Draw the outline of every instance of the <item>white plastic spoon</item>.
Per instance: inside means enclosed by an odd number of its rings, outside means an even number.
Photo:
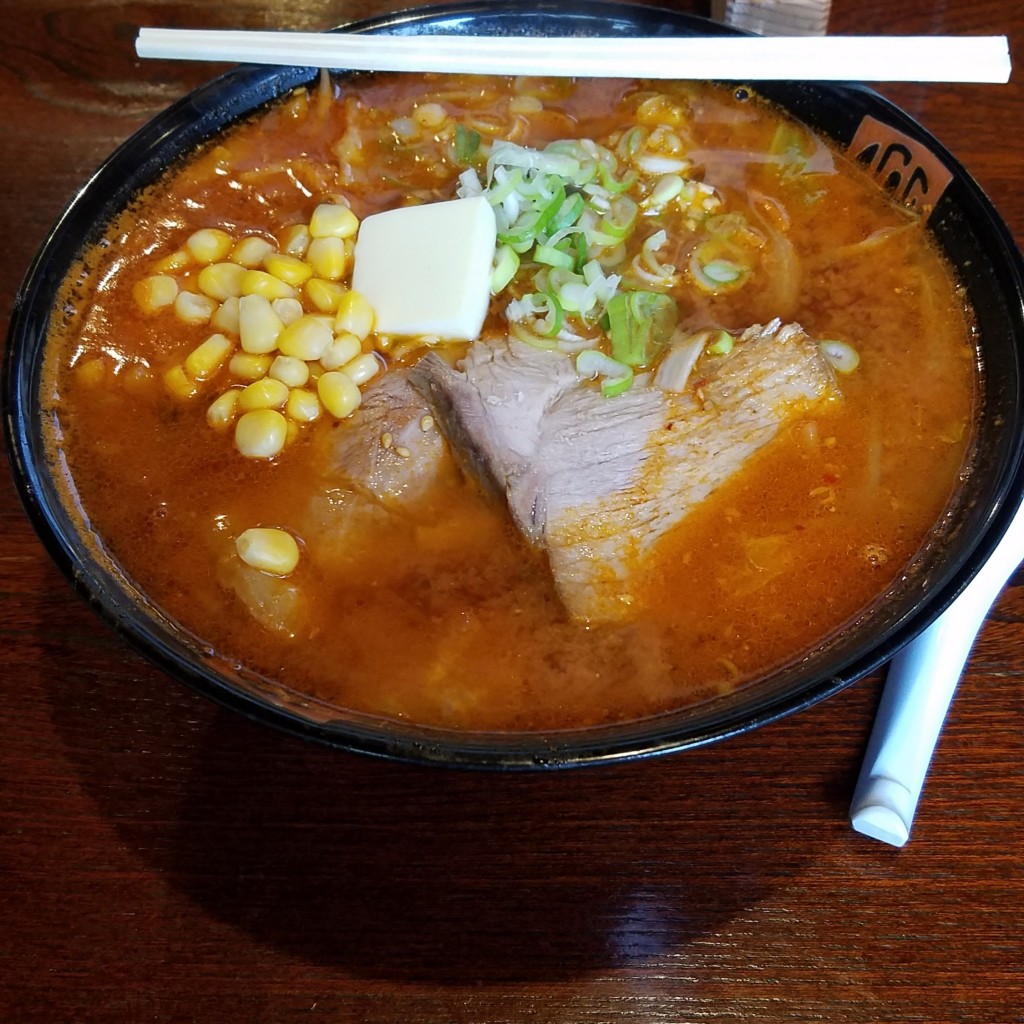
[[[892,659],[878,712],[851,805],[850,818],[853,828],[865,835],[901,848],[908,840],[920,794],[950,702],[974,642],[989,609],[1016,568],[1024,561],[1024,505],[1020,506],[990,558],[947,610],[928,628]]]

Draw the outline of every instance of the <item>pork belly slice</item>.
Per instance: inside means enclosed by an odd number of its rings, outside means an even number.
[[[627,393],[608,400],[590,383],[577,380],[570,357],[504,342],[478,342],[457,370],[433,354],[420,361],[409,379],[428,397],[445,434],[461,456],[505,496],[514,519],[528,540],[546,549],[556,587],[571,617],[594,623],[626,620],[634,614],[636,584],[655,543],[778,434],[785,424],[839,395],[833,373],[814,342],[799,325],[777,321],[748,328],[728,355],[701,362],[702,384],[699,394],[664,392],[642,375]]]
[[[420,392],[410,385],[408,369],[396,369],[381,376],[365,389],[360,407],[350,418],[340,422],[317,442],[323,446],[319,463],[325,467],[325,476],[334,483],[344,483],[392,511],[406,510],[428,496],[433,486],[452,472],[451,457],[444,439],[434,424],[431,408]]]
[[[433,420],[432,410],[421,394],[409,384],[408,371],[399,368],[382,376],[365,389],[361,405],[352,416],[315,437],[320,478],[312,482],[312,494],[306,504],[293,510],[286,525],[307,545],[305,556],[338,573],[352,561],[366,556],[369,530],[386,539],[388,529],[400,528],[404,520],[426,514],[438,483],[457,479],[457,471],[448,445]],[[235,595],[256,621],[267,629],[295,638],[306,615],[304,594],[291,579],[276,577],[251,568],[239,559],[232,544],[222,554],[218,569],[220,583]]]
[[[477,342],[471,346],[457,371],[435,353],[428,354],[411,369],[410,382],[426,397],[457,460],[491,492],[507,500],[512,515],[522,533],[535,545],[543,545],[543,519],[533,505],[540,493],[522,481],[532,475],[540,453],[545,416],[561,395],[580,386],[571,358],[564,355],[540,350],[514,339]]]

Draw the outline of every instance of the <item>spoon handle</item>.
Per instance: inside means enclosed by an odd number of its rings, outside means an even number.
[[[851,806],[850,819],[854,830],[899,848],[907,842],[922,787],[950,703],[973,644],[987,614],[1009,577],[1024,558],[1024,506],[1020,507],[992,555],[967,587],[935,622],[893,658]]]

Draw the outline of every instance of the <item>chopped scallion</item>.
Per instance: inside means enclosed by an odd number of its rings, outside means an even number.
[[[706,350],[709,354],[716,355],[725,355],[732,351],[734,340],[733,336],[726,331],[721,330],[707,346]]]
[[[539,244],[534,248],[533,257],[536,261],[550,266],[567,269],[571,269],[574,264],[573,256],[556,246]]]
[[[481,141],[481,136],[477,131],[467,128],[461,124],[457,124],[455,135],[455,153],[458,160],[463,164],[471,162],[478,152]]]
[[[859,355],[855,348],[843,341],[829,339],[819,342],[819,349],[836,372],[844,375],[852,373],[859,367],[860,361]]]
[[[626,391],[632,385],[634,377],[633,369],[595,349],[587,349],[578,354],[576,360],[576,370],[581,377],[592,379],[599,378],[603,397],[614,397]]]
[[[677,308],[674,300],[666,294],[646,291],[633,291],[616,294],[607,304],[608,329],[613,357],[621,362],[631,366],[641,366],[649,364],[653,359],[658,349],[668,341],[675,327],[677,316]]]
[[[520,267],[520,257],[509,245],[499,245],[496,249],[491,284],[491,294],[498,294],[511,282]]]
[[[731,261],[723,259],[709,261],[703,265],[704,275],[716,283],[725,284],[735,283],[743,273],[742,268],[737,264]]]

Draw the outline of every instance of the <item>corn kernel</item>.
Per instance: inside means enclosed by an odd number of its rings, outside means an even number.
[[[285,408],[286,415],[293,421],[299,423],[307,423],[315,421],[320,415],[322,407],[318,396],[312,392],[301,388],[295,388],[290,391]]]
[[[378,358],[372,353],[361,353],[342,367],[342,371],[358,386],[362,386],[378,374],[381,368]]]
[[[234,421],[238,410],[238,399],[241,392],[237,389],[230,389],[222,394],[208,407],[206,416],[208,424],[214,429],[220,432],[225,432]]]
[[[155,312],[173,304],[179,292],[178,282],[174,277],[163,274],[157,274],[145,278],[134,285],[133,290],[133,297],[140,308],[147,313]]]
[[[127,392],[135,394],[148,394],[151,389],[151,383],[153,375],[150,367],[145,360],[138,360],[116,371],[115,375]]]
[[[277,348],[278,338],[284,328],[280,319],[274,311],[269,300],[264,295],[242,295],[239,301],[239,335],[242,348],[247,352],[257,354],[272,352]]]
[[[183,250],[177,250],[162,257],[154,264],[153,269],[157,274],[163,274],[179,272],[185,270],[192,262],[192,258],[190,254]]]
[[[241,293],[242,276],[246,273],[245,268],[235,263],[229,262],[220,262],[205,266],[198,275],[197,283],[200,291],[210,297],[222,302],[231,297],[238,297]]]
[[[75,364],[75,377],[87,387],[97,387],[104,383],[106,376],[106,363],[102,357],[95,357]]]
[[[185,248],[198,263],[205,264],[211,264],[225,259],[231,251],[234,241],[228,233],[222,230],[214,228],[205,228],[195,232],[186,240]]]
[[[317,390],[320,400],[331,415],[338,419],[343,419],[352,414],[361,404],[361,393],[356,385],[347,375],[340,371],[330,371],[322,374],[317,382]]]
[[[358,229],[359,223],[358,219],[349,207],[345,205],[329,203],[319,204],[314,211],[310,220],[309,229],[311,237],[315,239],[327,237],[346,238],[355,235]]]
[[[311,241],[311,237],[308,225],[304,224],[296,224],[285,227],[278,235],[278,240],[281,252],[300,258],[304,257]]]
[[[235,444],[240,453],[246,457],[266,459],[272,458],[283,449],[287,436],[287,421],[283,414],[273,409],[264,408],[246,412],[239,418],[235,426]]]
[[[265,354],[254,354],[241,352],[233,355],[229,363],[229,371],[233,376],[242,381],[255,381],[266,376],[272,364],[272,356]]]
[[[336,313],[340,300],[346,289],[339,283],[335,281],[330,281],[314,277],[307,281],[304,288],[304,293],[311,304],[318,309],[326,313]]]
[[[246,386],[240,393],[238,402],[240,411],[245,412],[262,409],[274,409],[283,407],[288,397],[288,386],[281,381],[270,377],[265,377]]]
[[[195,397],[199,390],[199,385],[186,371],[183,365],[177,364],[164,374],[164,381],[166,389],[174,396],[181,399],[190,399]]]
[[[373,329],[375,316],[369,301],[359,292],[350,290],[341,298],[335,322],[335,333],[347,332],[352,334],[361,340],[365,339]]]
[[[290,356],[278,355],[274,359],[267,376],[281,382],[291,388],[301,387],[306,384],[309,378],[309,366],[304,360]]]
[[[228,359],[234,348],[234,343],[223,334],[215,333],[208,338],[193,350],[187,357],[184,363],[185,372],[198,381],[206,380],[217,373]]]
[[[292,298],[274,299],[271,304],[274,311],[285,326],[304,316],[304,310],[302,304],[298,299]]]
[[[313,275],[313,271],[310,265],[299,258],[285,253],[271,253],[264,260],[263,267],[269,273],[293,287],[298,287]]]
[[[306,315],[283,329],[277,339],[277,344],[282,354],[305,360],[318,360],[331,345],[333,340],[332,333],[328,326],[314,316]]]
[[[195,325],[207,323],[218,309],[218,303],[208,296],[186,291],[178,292],[174,302],[175,313],[183,322]]]
[[[247,236],[238,241],[231,252],[230,260],[246,268],[253,269],[261,266],[265,257],[275,251],[275,246],[264,238],[257,236]]]
[[[259,295],[269,300],[289,297],[293,298],[298,296],[296,289],[279,278],[263,270],[246,269],[241,280],[241,295]]]
[[[339,237],[328,236],[313,239],[307,251],[305,258],[311,269],[318,277],[333,281],[341,279],[345,274],[348,264],[348,260],[344,241]]]
[[[223,301],[211,319],[211,326],[224,333],[237,336],[239,332],[239,298],[232,296]]]
[[[339,369],[360,355],[362,348],[360,340],[354,335],[349,333],[343,333],[336,336],[330,347],[320,358],[320,364],[324,370],[330,371]]]
[[[236,549],[239,556],[246,564],[263,572],[286,577],[296,568],[300,557],[299,547],[293,536],[283,529],[260,527],[247,529],[236,540]]]
[[[418,105],[413,112],[413,120],[423,128],[438,128],[443,124],[447,116],[445,109],[441,104],[434,102]]]

